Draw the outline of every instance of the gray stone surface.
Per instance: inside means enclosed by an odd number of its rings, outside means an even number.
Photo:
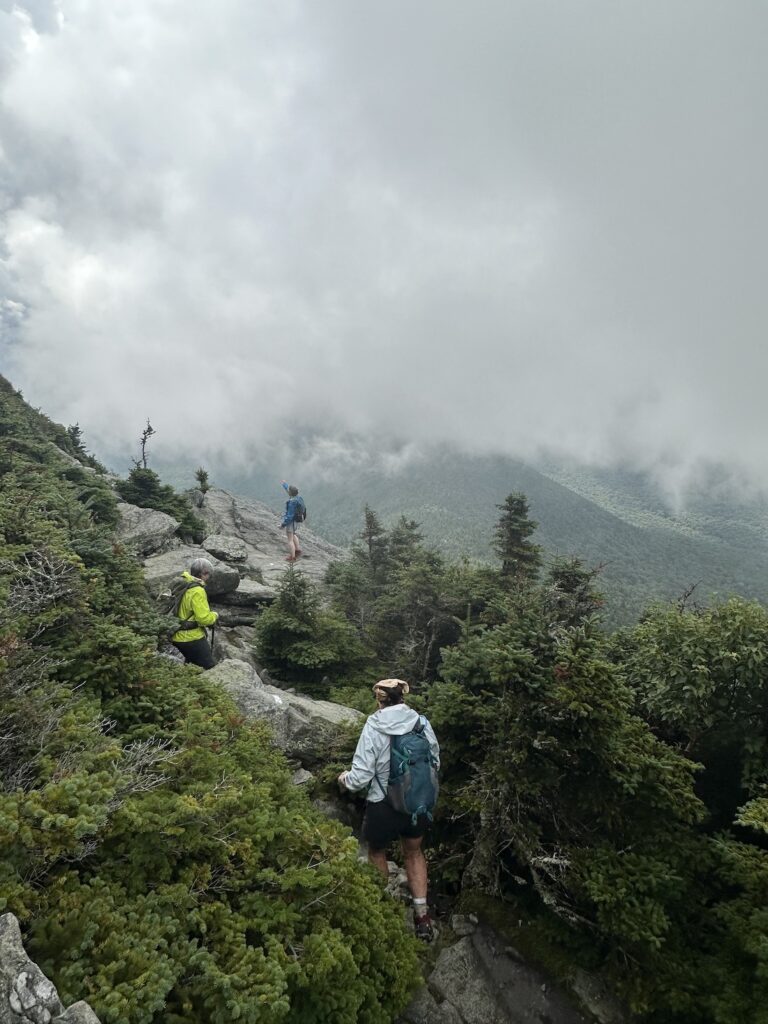
[[[205,522],[210,533],[240,538],[244,542],[247,551],[246,568],[259,573],[265,584],[273,587],[279,582],[289,566],[285,559],[288,552],[284,532],[279,526],[281,516],[262,502],[233,495],[220,489],[211,488],[205,495],[197,511]],[[299,529],[300,542],[304,556],[296,564],[296,568],[317,580],[322,579],[329,564],[347,556],[343,550],[319,538],[303,524]]]
[[[239,607],[226,605],[215,600],[211,600],[209,603],[212,610],[218,613],[217,627],[230,627],[253,626],[259,614],[259,609],[247,606]]]
[[[317,797],[312,800],[312,805],[327,817],[340,822],[355,831],[359,831],[362,819],[362,812],[350,797]],[[362,854],[362,859],[367,860],[367,848]]]
[[[14,915],[7,913],[0,917],[0,1023],[5,1024],[99,1024],[98,1019],[86,1002],[78,1002],[65,1010],[52,983],[45,977],[39,967],[30,960],[23,947],[19,925]]]
[[[597,977],[585,971],[578,969],[575,974],[571,987],[582,1003],[599,1024],[623,1024],[628,1018],[627,1012],[617,999]]]
[[[439,1003],[426,986],[419,991],[400,1019],[405,1024],[463,1024],[462,1019],[458,1011],[448,1002]]]
[[[237,590],[221,595],[220,603],[235,606],[261,607],[274,601],[276,597],[276,592],[274,588],[262,584],[255,580],[245,578],[240,581]]]
[[[87,1003],[83,1001],[79,1001],[68,1008],[60,1017],[56,1018],[53,1024],[99,1024],[99,1020],[94,1012]]]
[[[587,1024],[588,1020],[546,977],[526,963],[488,928],[477,924],[469,918],[454,918],[452,923],[456,932],[471,924],[473,930],[453,945],[442,949],[427,982],[428,991],[421,990],[402,1016],[402,1021],[408,1024]]]
[[[223,561],[239,563],[247,561],[248,553],[245,543],[239,537],[221,534],[211,534],[204,539],[202,546],[215,557]]]
[[[215,643],[215,654],[218,660],[234,659],[246,662],[258,672],[259,668],[254,655],[255,632],[253,626],[237,626],[239,627],[217,629]],[[262,677],[264,683],[270,682]]]
[[[208,679],[218,682],[233,698],[244,715],[266,720],[272,728],[276,745],[289,756],[298,760],[303,767],[310,767],[326,760],[329,746],[350,725],[361,729],[365,718],[360,712],[331,702],[315,700],[264,684],[251,664],[241,660],[230,659],[219,662],[208,674]]]
[[[430,990],[443,1002],[447,1002],[456,1009],[463,1024],[509,1024],[510,1020],[499,1006],[493,986],[489,985],[478,956],[470,937],[466,937],[441,952],[429,980]]]
[[[451,929],[457,937],[462,937],[473,934],[476,930],[478,925],[478,919],[474,914],[470,915],[462,915],[456,914],[451,917]]]
[[[127,548],[142,557],[166,550],[172,543],[179,524],[174,518],[167,514],[156,510],[143,508],[127,503],[119,502],[117,508],[120,515],[120,521],[116,529],[116,537]]]
[[[210,598],[236,590],[240,582],[240,575],[237,569],[218,560],[203,548],[187,546],[180,546],[169,551],[151,556],[144,561],[144,575],[151,592],[156,596],[166,590],[174,579],[184,571],[188,571],[190,565],[195,558],[206,558],[213,564],[213,572],[206,588]]]

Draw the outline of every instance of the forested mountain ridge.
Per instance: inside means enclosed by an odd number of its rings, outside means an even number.
[[[368,464],[299,481],[309,505],[312,527],[337,544],[349,544],[358,532],[364,505],[374,508],[384,523],[392,524],[402,514],[417,521],[427,541],[447,557],[493,560],[491,540],[498,505],[511,490],[525,493],[538,528],[536,539],[550,556],[577,556],[590,565],[602,565],[601,584],[609,600],[609,621],[614,624],[629,624],[652,600],[674,600],[695,583],[699,600],[736,593],[768,602],[768,509],[758,502],[740,504],[717,488],[690,496],[690,509],[674,514],[648,479],[638,474],[609,473],[551,465],[539,468],[511,458],[465,454],[440,448],[392,473],[374,455]],[[258,471],[247,477],[224,475],[223,479],[235,491],[257,495],[279,507],[278,472]]]

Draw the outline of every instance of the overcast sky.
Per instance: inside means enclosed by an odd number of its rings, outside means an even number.
[[[79,421],[96,453],[125,450],[149,416],[158,431],[157,448],[205,460],[250,458],[303,423],[333,438],[353,434],[419,444],[440,439],[525,457],[544,449],[598,462],[621,460],[680,474],[704,460],[724,460],[768,484],[767,197],[768,6],[761,0],[580,0],[408,0],[216,0],[30,0],[14,5],[0,3],[3,335],[0,366],[27,398],[64,423]]]

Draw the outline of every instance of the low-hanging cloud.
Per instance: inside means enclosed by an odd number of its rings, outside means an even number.
[[[0,11],[2,129],[2,357],[4,370],[32,401],[63,422],[81,422],[95,450],[125,451],[150,415],[162,453],[183,449],[202,459],[245,461],[303,428],[323,438],[322,459],[347,435],[417,445],[448,441],[473,450],[531,456],[542,451],[597,462],[621,461],[676,476],[705,461],[725,462],[766,483],[766,294],[761,264],[768,223],[766,145],[762,111],[768,76],[762,50],[768,13],[761,4],[562,2],[523,0],[323,3],[289,0],[109,4],[102,0],[31,0]]]

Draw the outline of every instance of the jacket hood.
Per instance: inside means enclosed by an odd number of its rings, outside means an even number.
[[[204,587],[206,586],[205,582],[199,578],[192,575],[187,571],[182,572],[182,578],[188,582],[195,582],[200,584]]]
[[[419,714],[413,709],[404,704],[400,704],[378,710],[368,718],[368,723],[376,730],[387,735],[403,735],[411,731],[419,720]]]

